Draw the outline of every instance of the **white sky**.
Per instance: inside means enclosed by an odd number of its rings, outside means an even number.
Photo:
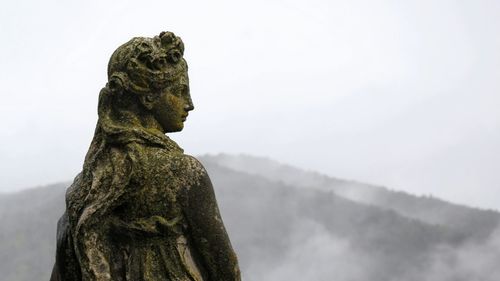
[[[9,191],[71,179],[80,169],[94,130],[98,92],[105,83],[107,61],[114,49],[134,36],[153,36],[164,30],[170,30],[182,37],[186,45],[185,57],[190,65],[191,90],[196,109],[189,117],[183,132],[172,136],[190,154],[228,152],[267,156],[286,163],[340,177],[378,184],[416,194],[431,194],[451,201],[500,210],[500,94],[500,1],[475,0],[341,1],[326,0],[290,1],[67,1],[3,0],[0,7],[0,76],[2,101],[0,105],[0,191]]]

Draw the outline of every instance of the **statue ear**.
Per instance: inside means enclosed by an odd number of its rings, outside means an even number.
[[[146,109],[151,110],[154,106],[157,100],[153,94],[147,94],[145,95],[140,95],[139,99],[141,103]]]

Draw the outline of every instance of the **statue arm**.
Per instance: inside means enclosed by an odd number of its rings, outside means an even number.
[[[187,206],[185,212],[190,228],[192,238],[195,246],[209,277],[209,281],[237,281],[241,280],[239,267],[236,255],[232,247],[221,217],[216,200],[212,184],[208,175],[202,165],[196,159],[195,161],[203,172],[196,178],[200,179],[188,190]]]

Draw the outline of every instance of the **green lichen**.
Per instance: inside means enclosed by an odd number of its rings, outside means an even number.
[[[66,194],[66,211],[58,223],[57,254],[51,281],[102,281],[106,280],[155,281],[164,280],[195,281],[230,281],[240,280],[238,263],[221,219],[212,185],[205,169],[195,158],[184,154],[182,149],[164,133],[182,130],[184,119],[193,107],[188,88],[187,65],[182,55],[184,48],[182,41],[172,33],[164,32],[153,38],[135,38],[118,48],[111,57],[108,69],[109,82],[101,91],[99,98],[99,118],[94,137],[86,157],[82,172],[75,179]]]

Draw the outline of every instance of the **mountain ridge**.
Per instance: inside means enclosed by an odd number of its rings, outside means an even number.
[[[338,195],[360,203],[377,206],[387,209],[392,209],[408,217],[424,221],[433,224],[451,224],[456,230],[464,232],[468,235],[477,235],[481,240],[491,234],[500,224],[500,213],[495,210],[482,209],[449,202],[435,197],[417,196],[401,191],[390,190],[384,187],[353,181],[334,178],[315,172],[307,171],[263,157],[259,157],[241,154],[237,155],[221,154],[215,155],[202,155],[200,160],[205,163],[212,162],[234,170],[262,176],[271,180],[280,180],[290,185],[305,188],[314,188],[324,190],[332,190]],[[479,233],[467,231],[471,229],[481,229]]]
[[[465,206],[447,209],[454,215],[441,215],[442,224],[433,224],[404,214],[392,206],[379,206],[345,198],[329,187],[332,183],[343,184],[341,180],[330,181],[324,177],[326,185],[320,188],[304,188],[318,178],[296,177],[303,187],[292,185],[284,172],[269,180],[270,175],[252,174],[250,168],[244,172],[228,167],[228,161],[219,164],[215,158],[200,156],[212,180],[223,219],[240,260],[244,280],[259,281],[331,280],[334,275],[338,281],[354,280],[391,281],[467,281],[476,280],[493,281],[496,273],[500,274],[496,267],[500,259],[495,254],[499,249],[500,234],[496,231],[498,214],[472,210]],[[52,185],[0,196],[0,281],[23,281],[43,279],[47,280],[54,260],[56,223],[64,208],[65,183]],[[466,223],[460,226],[444,219],[457,217],[462,212],[472,212],[473,216],[464,217],[465,221],[479,217],[481,224]],[[247,158],[239,156],[230,156],[245,164]],[[474,268],[470,265],[469,256],[474,257]],[[358,189],[370,188],[359,183]],[[260,165],[262,169],[269,172],[265,165]],[[401,197],[395,196],[396,202]]]

